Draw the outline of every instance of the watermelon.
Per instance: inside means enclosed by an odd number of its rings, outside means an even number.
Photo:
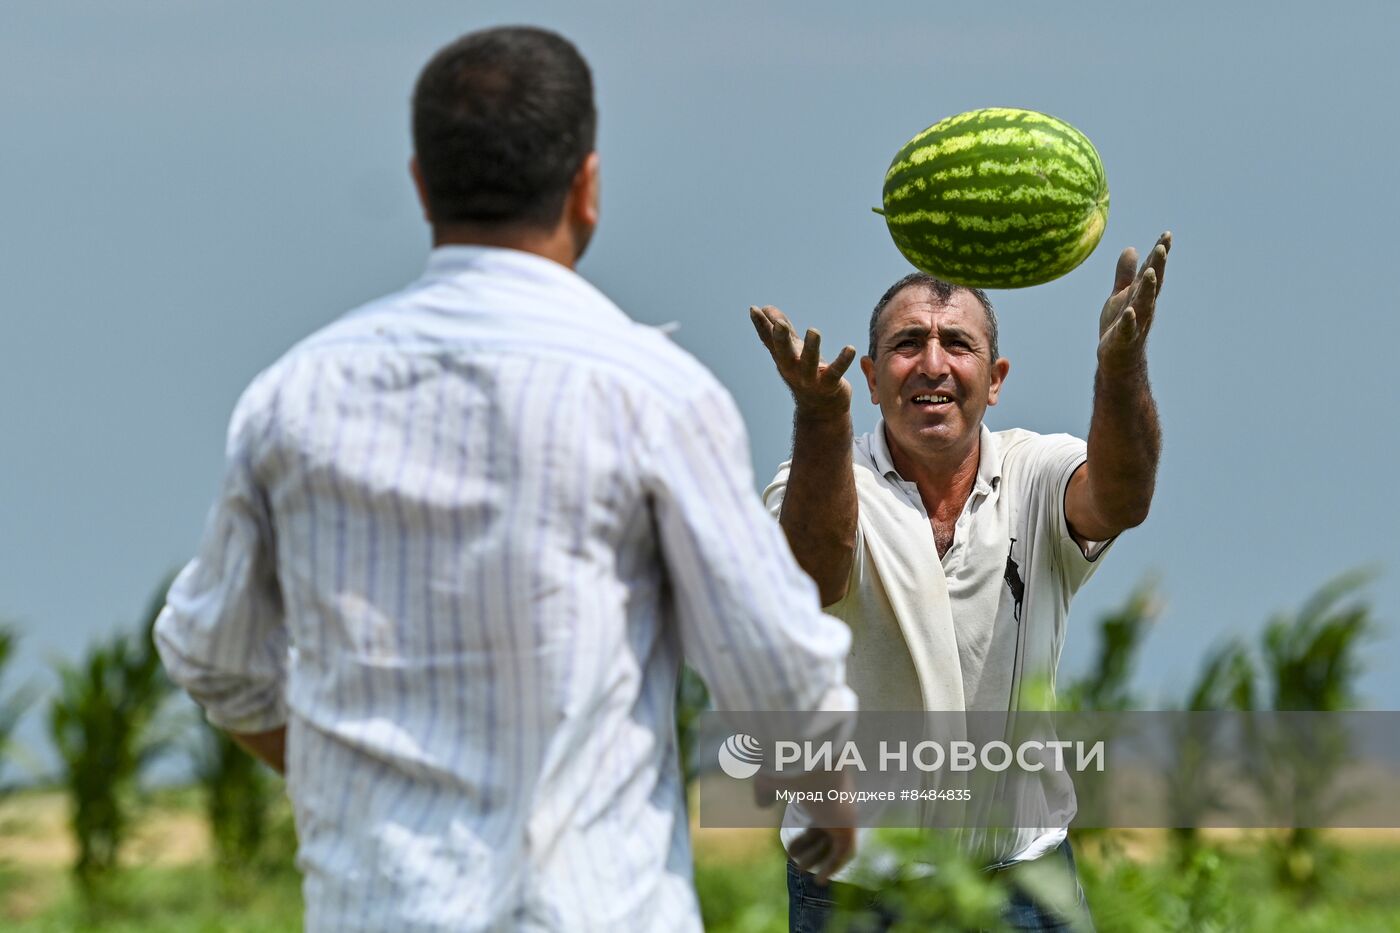
[[[1044,283],[1070,272],[1087,258],[1100,241],[1107,219],[1109,195],[1102,163],[1092,143],[1073,126],[1046,114],[1021,109],[987,108],[948,117],[920,132],[899,150],[885,176],[882,213],[896,247],[918,269],[959,285],[987,288],[1018,288]]]

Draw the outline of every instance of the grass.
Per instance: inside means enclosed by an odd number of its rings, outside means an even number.
[[[295,872],[283,872],[231,884],[206,863],[171,867],[147,866],[127,869],[106,889],[99,900],[90,905],[79,897],[74,883],[63,873],[57,878],[53,872],[17,872],[8,879],[3,927],[15,933],[36,933],[52,931],[101,930],[116,933],[204,933],[300,930],[302,905],[299,879]],[[35,889],[47,893],[40,902],[15,897],[16,892]]]
[[[90,930],[151,933],[203,931],[296,931],[301,925],[300,879],[287,858],[244,874],[221,872],[215,864],[196,791],[162,791],[147,802],[126,863],[91,906],[83,900],[68,868],[74,849],[65,839],[63,797],[55,792],[23,792],[0,805],[0,928],[18,933]],[[1276,886],[1270,836],[1223,832],[1207,833],[1207,846],[1186,866],[1173,859],[1166,832],[1115,833],[1082,843],[1078,851],[1081,875],[1099,929],[1102,933],[1168,931],[1395,931],[1400,926],[1400,839],[1395,832],[1338,831],[1328,836],[1336,861],[1321,892],[1309,901]],[[780,933],[787,929],[785,865],[774,835],[764,830],[695,830],[695,878],[707,930],[723,933]]]

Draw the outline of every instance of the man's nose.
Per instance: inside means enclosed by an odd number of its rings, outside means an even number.
[[[920,358],[920,368],[923,375],[933,378],[941,377],[950,373],[949,357],[939,341],[931,338],[925,345],[924,350]]]

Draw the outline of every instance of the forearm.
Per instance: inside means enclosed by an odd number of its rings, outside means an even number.
[[[285,773],[285,753],[286,727],[282,726],[271,730],[253,733],[228,732],[229,736],[256,758],[265,763],[280,774]]]
[[[1145,357],[1128,366],[1109,368],[1101,364],[1096,374],[1093,411],[1088,440],[1088,470],[1090,499],[1100,522],[1119,530],[1138,525],[1146,518],[1153,496],[1161,446],[1161,432],[1156,405],[1151,393]]]
[[[849,410],[811,414],[799,407],[795,415],[792,460],[779,521],[799,565],[817,584],[823,606],[837,602],[845,593],[854,551],[858,510],[852,463],[852,425]]]

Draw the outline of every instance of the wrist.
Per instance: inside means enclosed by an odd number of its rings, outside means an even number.
[[[850,399],[832,399],[818,402],[798,401],[795,407],[795,420],[809,424],[823,424],[832,425],[850,422]]]
[[[1147,362],[1145,353],[1136,352],[1125,355],[1098,354],[1098,373],[1100,377],[1110,381],[1139,380],[1145,378],[1147,371]]]

